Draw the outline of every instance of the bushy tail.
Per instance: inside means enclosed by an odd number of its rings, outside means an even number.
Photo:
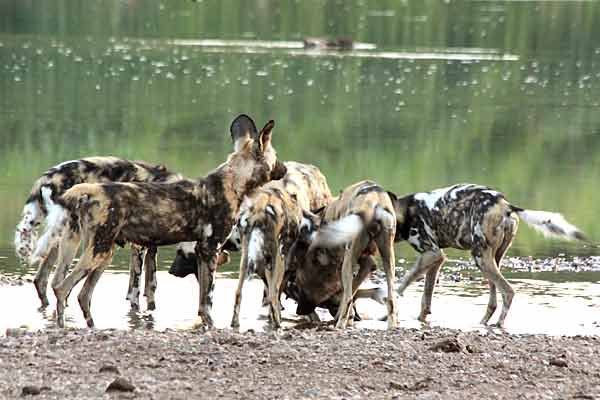
[[[37,228],[45,216],[38,197],[30,200],[25,204],[22,213],[22,218],[16,228],[14,240],[14,243],[17,255],[23,262],[28,262],[36,245],[37,239]]]
[[[360,216],[356,214],[350,214],[340,219],[330,223],[320,228],[311,244],[311,248],[316,247],[325,247],[327,248],[340,246],[351,241],[359,235],[364,230],[365,226],[364,222]]]
[[[569,240],[577,240],[588,241],[588,239],[584,233],[576,227],[565,220],[565,219],[561,214],[543,211],[527,210],[516,207],[513,206],[513,209],[522,220],[532,227],[546,236],[554,237]]]
[[[310,247],[336,247],[351,241],[359,235],[366,227],[364,220],[360,215],[354,214],[350,214],[338,220],[328,224],[319,229],[314,240]],[[378,222],[384,229],[391,229],[395,227],[395,216],[384,208],[377,206],[374,212],[374,221]]]
[[[37,243],[35,250],[30,259],[30,264],[35,265],[47,257],[51,249],[57,245],[67,223],[69,214],[68,210],[59,204],[55,203],[50,197],[49,188],[43,188],[42,191],[46,206],[48,212],[46,220],[47,224],[44,232]]]

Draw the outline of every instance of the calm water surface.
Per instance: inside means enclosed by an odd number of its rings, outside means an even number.
[[[334,1],[308,2],[255,0],[242,9],[234,1],[154,3],[131,1],[49,1],[41,5],[30,2],[0,0],[0,274],[24,276],[33,272],[16,261],[12,247],[13,232],[32,182],[49,167],[67,159],[106,154],[160,162],[191,177],[203,175],[223,160],[231,149],[227,129],[232,118],[241,111],[254,116],[259,124],[271,118],[276,119],[275,145],[281,158],[315,163],[324,171],[334,192],[364,177],[373,179],[399,194],[432,189],[458,182],[475,182],[501,189],[513,203],[526,208],[561,211],[595,241],[591,246],[545,240],[523,225],[509,255],[542,257],[598,255],[599,218],[600,122],[600,5],[595,2],[411,1]],[[551,315],[564,315],[563,333],[591,332],[600,292],[598,273],[585,275],[531,276],[517,283],[518,295],[509,324],[510,330],[557,333]],[[93,307],[99,326],[128,326],[124,286],[127,251],[119,251],[111,271],[99,283]],[[189,324],[198,300],[179,290],[184,281],[160,275],[159,311],[133,317],[157,328]],[[0,327],[23,323],[42,328],[45,314],[37,314],[33,288],[27,287],[0,287],[0,297],[24,299],[13,313],[0,312]],[[467,300],[458,297],[469,294],[468,285],[459,284],[442,292],[449,303],[463,310],[434,313],[437,323],[452,327],[457,313],[466,326],[480,319],[485,297]],[[355,51],[305,50],[301,41],[307,37],[352,37],[357,43]],[[398,255],[411,261],[415,255],[405,244],[398,249]],[[117,307],[120,318],[103,320],[102,313]],[[527,318],[534,311],[545,328],[536,328]],[[173,251],[166,249],[160,255],[163,268],[168,264]],[[406,307],[408,320],[418,313],[416,304]],[[80,318],[78,308],[71,307],[72,318]],[[181,316],[166,317],[180,309]],[[589,299],[576,295],[583,290]],[[226,283],[216,289],[229,290]],[[229,302],[221,307],[229,313]]]

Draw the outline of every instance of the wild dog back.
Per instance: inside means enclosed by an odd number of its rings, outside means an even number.
[[[484,228],[480,224],[484,215],[496,207],[500,214],[504,213],[508,217],[511,212],[503,194],[488,187],[474,184],[457,184],[449,187],[434,190],[430,192],[414,193],[405,215],[406,221],[398,226],[398,231],[416,250],[421,252],[434,248],[444,248],[471,249],[473,244],[473,232],[480,231]]]

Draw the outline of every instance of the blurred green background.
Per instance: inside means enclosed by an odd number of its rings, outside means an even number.
[[[68,1],[0,0],[0,205],[0,270],[22,272],[13,254],[13,233],[32,182],[45,170],[61,161],[92,155],[113,155],[162,163],[191,177],[203,175],[223,160],[231,148],[227,129],[233,117],[242,112],[252,115],[259,125],[272,118],[276,121],[274,144],[281,158],[313,163],[323,170],[334,192],[360,179],[371,178],[399,194],[427,190],[460,182],[485,184],[505,192],[510,201],[522,207],[561,212],[593,239],[598,238],[600,149],[600,2],[410,1],[124,1]],[[598,247],[545,240],[523,225],[510,254],[542,256],[598,254]],[[375,50],[304,50],[301,42],[306,37],[345,38],[377,46]],[[398,256],[412,259],[415,253],[403,244]],[[213,46],[201,45],[205,39],[219,39]],[[118,260],[127,261],[126,253],[121,251]],[[238,40],[248,41],[249,45],[233,45]]]

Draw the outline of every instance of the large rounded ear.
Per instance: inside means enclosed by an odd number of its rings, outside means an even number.
[[[323,213],[325,209],[328,206],[322,206],[314,210],[311,210],[312,213],[320,217],[323,217]]]
[[[270,120],[263,128],[258,136],[260,148],[263,153],[271,144],[272,130],[274,127],[274,121]]]
[[[230,132],[231,136],[234,146],[235,151],[239,151],[243,146],[247,140],[256,138],[258,134],[256,126],[253,120],[249,116],[242,114],[234,119],[230,127]]]
[[[389,196],[393,203],[395,203],[398,199],[397,195],[395,195],[395,193],[388,191],[387,192],[388,196]]]

